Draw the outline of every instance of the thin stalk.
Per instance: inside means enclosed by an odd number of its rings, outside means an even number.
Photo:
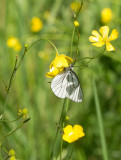
[[[53,154],[55,145],[59,131],[62,119],[64,111],[66,99],[64,99],[64,101],[62,109],[60,118],[58,124],[56,133],[54,141],[51,152],[50,157],[51,160],[53,158]]]
[[[4,119],[5,120],[1,120],[2,122],[11,123],[16,121],[20,119],[23,115],[20,116],[14,120],[9,121]]]
[[[54,48],[57,54],[58,52],[58,51],[54,44],[49,40],[44,38],[42,38],[38,40],[33,43],[28,49],[29,50],[37,43],[42,40],[45,40],[49,42]]]
[[[81,0],[81,5],[78,11],[77,8],[77,0],[76,1],[76,6],[75,10],[74,19],[76,20],[78,17],[83,5],[83,0]]]
[[[28,122],[30,119],[29,117],[28,119],[27,119],[19,124],[15,129],[9,132],[0,139],[0,142],[4,140],[4,138],[8,137],[10,135],[16,131],[24,125],[24,123]]]
[[[75,57],[75,59],[74,64],[76,61],[76,59],[78,55],[79,51],[79,41],[80,35],[78,27],[77,30],[76,28],[78,36],[77,47]]]
[[[66,117],[69,104],[69,99],[67,99],[67,103],[66,106],[65,111],[62,118],[62,128],[66,127],[65,126],[65,121]],[[60,160],[61,160],[62,151],[63,139],[61,137],[61,141],[60,152]]]
[[[7,95],[6,93],[5,103],[3,107],[2,116],[4,115],[4,111],[7,103],[8,95],[10,91],[12,84],[14,76],[16,72],[17,60],[17,56],[16,58],[14,68],[10,78],[9,84],[7,89],[6,87]]]
[[[84,57],[76,61],[84,60],[85,59],[89,59],[89,61],[85,64],[88,64],[91,60],[96,59],[100,57],[104,54],[106,48],[105,47],[103,51],[102,51],[97,55],[93,57]]]
[[[74,36],[75,30],[75,26],[74,26],[72,34],[71,45],[70,58],[72,55],[72,49]]]
[[[6,84],[2,78],[1,74],[0,77],[0,78],[3,84],[4,84],[5,90],[7,87],[7,85]]]
[[[93,78],[92,83],[94,95],[95,104],[97,117],[98,121],[99,129],[100,133],[99,131],[100,135],[102,148],[103,158],[104,160],[108,160],[108,156],[107,149],[106,141],[104,131],[103,123],[101,111],[101,108],[98,95],[96,84],[95,80]]]
[[[73,145],[71,151],[70,156],[69,154],[69,159],[67,160],[71,160],[72,155],[74,148],[74,143],[71,145]]]
[[[69,99],[67,99],[67,103],[66,107],[65,118],[66,118],[68,108],[69,104]]]
[[[60,160],[62,160],[62,151],[63,143],[63,139],[61,139],[60,152]]]
[[[25,47],[24,52],[20,61],[18,65],[17,66],[18,59],[17,55],[16,58],[13,70],[9,81],[8,87],[6,89],[7,92],[4,105],[3,108],[2,114],[2,118],[3,120],[4,111],[6,107],[8,96],[10,92],[10,90],[12,86],[16,73],[22,62],[25,55],[27,51],[27,47]]]
[[[6,153],[9,154],[9,153],[6,149],[6,148],[1,145],[2,150]]]

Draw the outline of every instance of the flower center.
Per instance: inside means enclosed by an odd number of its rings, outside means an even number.
[[[69,135],[70,136],[74,133],[72,132],[70,132]]]

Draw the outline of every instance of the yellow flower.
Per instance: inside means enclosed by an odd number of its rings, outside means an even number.
[[[15,46],[14,47],[15,52],[16,51],[20,51],[22,47],[20,43],[21,42],[17,42]]]
[[[7,42],[7,46],[10,48],[13,48],[16,44],[18,41],[18,39],[14,37],[10,37],[12,38],[8,38]]]
[[[70,5],[71,8],[74,12],[76,8],[78,12],[81,6],[81,3],[79,2],[77,2],[77,4],[74,2],[73,1]]]
[[[64,139],[62,140],[69,142],[67,143],[71,143],[75,141],[84,136],[85,136],[85,133],[83,131],[83,127],[79,125],[75,125],[72,127],[71,125],[67,125],[64,129],[64,133],[62,138]]]
[[[109,37],[108,38],[109,31],[109,27],[108,26],[105,26],[101,27],[99,31],[101,34],[101,35],[95,30],[92,31],[92,35],[94,36],[90,36],[89,39],[90,42],[94,42],[91,44],[97,47],[102,47],[105,43],[106,47],[106,50],[109,51],[115,51],[115,49],[110,42],[111,41],[117,39],[119,34],[117,30],[115,29],[113,29]]]
[[[15,152],[12,148],[10,151],[9,149],[9,156],[15,156]]]
[[[102,23],[106,24],[110,22],[111,21],[113,16],[112,11],[110,8],[104,8],[101,12],[101,19]]]
[[[10,159],[11,160],[16,160],[15,156],[11,156]]]
[[[50,71],[46,73],[46,76],[50,78],[53,78],[60,73],[63,69],[64,68],[60,69],[56,68],[53,67],[48,70]]]
[[[56,53],[56,57],[55,58],[50,65],[50,67],[48,68],[50,68],[49,72],[46,73],[46,76],[50,78],[53,78],[54,77],[62,71],[65,67],[69,67],[69,66],[73,61],[73,59],[69,57],[64,55],[65,54],[60,55]]]
[[[7,46],[10,48],[14,48],[15,51],[20,51],[22,47],[19,41],[16,37],[11,37],[9,38],[8,38],[7,42]]]
[[[78,21],[74,21],[74,23],[75,27],[79,27],[79,22]]]
[[[28,111],[25,107],[23,110],[19,109],[18,115],[22,116],[24,118],[22,119],[28,118]]]
[[[34,32],[39,32],[43,27],[43,22],[37,17],[33,17],[31,21],[31,31]]]

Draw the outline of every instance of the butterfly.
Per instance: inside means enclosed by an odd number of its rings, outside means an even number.
[[[82,91],[79,80],[76,74],[73,70],[72,65],[71,65],[68,67],[64,68],[64,70],[54,77],[51,83],[51,88],[53,92],[57,97],[62,98],[66,98],[66,97],[72,100],[72,101],[79,102],[77,103],[82,102],[82,100],[83,96]]]

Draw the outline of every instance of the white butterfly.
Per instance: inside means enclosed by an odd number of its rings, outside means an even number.
[[[66,97],[72,100],[73,101],[78,102],[78,103],[82,101],[83,96],[82,91],[81,89],[79,80],[77,76],[74,71],[73,72],[72,66],[68,66],[70,67],[64,68],[64,70],[54,77],[51,83],[51,88],[55,95],[60,98],[66,98]]]

